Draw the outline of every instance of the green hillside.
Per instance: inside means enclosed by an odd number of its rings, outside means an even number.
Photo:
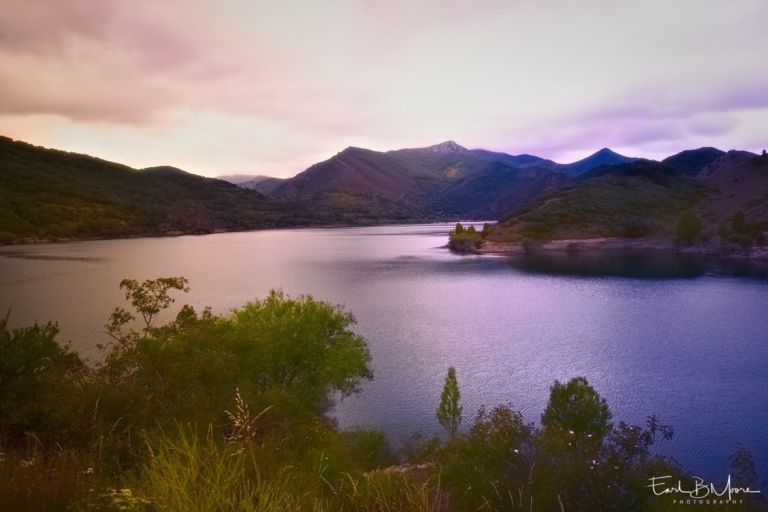
[[[7,243],[29,240],[55,240],[183,233],[206,233],[222,230],[254,229],[301,222],[300,218],[289,216],[273,201],[256,192],[240,188],[224,181],[199,177],[171,167],[162,167],[139,170],[88,156],[43,148],[0,137],[0,242]]]
[[[582,180],[554,193],[539,198],[529,207],[517,214],[503,219],[493,230],[489,236],[490,241],[521,242],[528,240],[543,240],[600,237],[639,237],[657,234],[672,234],[676,220],[681,212],[692,207],[707,194],[707,188],[693,179],[676,175],[664,166],[654,162],[645,161],[610,167],[611,171]]]

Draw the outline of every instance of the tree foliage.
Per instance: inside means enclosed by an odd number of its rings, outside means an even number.
[[[690,243],[695,241],[700,236],[702,228],[701,221],[695,213],[689,210],[682,213],[678,219],[676,226],[676,235],[679,240],[685,243]]]
[[[71,396],[78,392],[79,382],[83,376],[84,366],[80,357],[69,349],[68,345],[61,345],[55,339],[58,333],[57,324],[50,323],[15,329],[8,329],[9,314],[0,320],[0,412],[0,446],[5,442],[16,442],[24,438],[27,432],[35,432],[37,436],[43,439],[55,438],[55,432],[68,437],[75,425],[70,425],[70,412]]]
[[[545,429],[572,436],[577,443],[594,446],[599,445],[610,431],[612,426],[611,421],[612,415],[604,398],[599,395],[584,377],[575,377],[564,384],[558,381],[552,385],[548,404],[541,418],[542,425]]]
[[[143,322],[141,336],[146,338],[152,327],[152,323],[160,312],[168,308],[175,300],[170,294],[171,290],[189,292],[188,280],[183,277],[163,277],[155,279],[148,279],[141,283],[136,280],[124,279],[120,282],[120,288],[125,290],[125,297]],[[134,331],[124,332],[123,330],[127,324],[135,319],[134,315],[122,308],[118,307],[114,310],[106,327],[109,335],[119,342],[125,342],[130,339],[140,336]]]
[[[460,404],[460,393],[457,381],[455,368],[452,365],[448,370],[444,384],[439,405],[436,413],[438,420],[445,430],[450,438],[455,437],[462,419],[462,412],[463,408]]]
[[[480,244],[483,239],[488,233],[485,229],[480,234],[472,224],[465,228],[461,223],[457,223],[456,228],[449,233],[449,247],[458,251],[470,251],[476,249]]]
[[[369,365],[370,357],[365,340],[353,332],[354,317],[339,306],[333,306],[306,296],[291,298],[279,291],[273,291],[264,299],[249,303],[226,316],[214,316],[208,308],[199,314],[191,306],[183,305],[174,320],[161,327],[153,327],[153,320],[174,302],[170,291],[188,291],[186,278],[177,277],[148,280],[142,283],[125,279],[120,286],[126,290],[126,298],[142,320],[142,332],[125,331],[125,319],[134,317],[121,308],[117,308],[108,327],[117,341],[110,347],[101,374],[110,384],[120,386],[120,393],[113,395],[113,401],[129,402],[127,419],[139,425],[146,425],[152,422],[171,423],[180,416],[200,425],[224,420],[224,404],[229,402],[235,389],[256,409],[271,408],[264,423],[278,424],[287,420],[320,414],[326,409],[335,393],[346,395],[359,391],[361,381],[373,377]]]

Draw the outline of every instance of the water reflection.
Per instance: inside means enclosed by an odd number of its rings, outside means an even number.
[[[582,277],[597,277],[606,276],[650,279],[694,278],[706,275],[760,278],[764,279],[768,278],[768,265],[761,263],[744,260],[715,258],[688,254],[674,254],[658,252],[629,252],[613,251],[611,252],[580,252],[575,254],[552,252],[510,256],[507,262],[516,269],[529,273]]]

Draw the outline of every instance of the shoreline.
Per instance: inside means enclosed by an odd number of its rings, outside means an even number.
[[[236,229],[218,229],[202,232],[192,231],[188,232],[175,230],[162,233],[138,233],[130,235],[112,237],[108,236],[98,237],[74,237],[50,239],[33,237],[25,237],[20,240],[9,243],[0,243],[0,248],[7,247],[19,247],[46,244],[61,244],[77,242],[84,242],[118,240],[127,240],[147,238],[167,238],[187,236],[201,236],[230,233],[240,233],[260,231],[284,230],[319,229],[331,229],[384,226],[434,224],[450,224],[457,221],[454,219],[430,219],[432,220],[377,222],[343,223],[327,224],[295,224]]]
[[[536,253],[567,254],[575,255],[580,253],[647,252],[673,253],[677,255],[690,255],[694,256],[744,260],[762,262],[768,262],[768,246],[754,246],[746,249],[734,246],[726,246],[719,243],[711,243],[680,246],[674,240],[655,238],[647,238],[634,239],[614,237],[596,237],[580,239],[564,239],[545,241],[537,244],[533,247],[519,243],[483,241],[480,247],[466,252],[481,255],[518,255]]]

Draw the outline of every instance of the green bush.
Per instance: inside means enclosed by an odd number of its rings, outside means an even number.
[[[59,331],[56,324],[50,323],[17,329],[8,329],[8,315],[0,320],[0,409],[0,444],[17,444],[25,440],[29,432],[45,443],[59,441],[76,437],[79,433],[75,425],[77,413],[74,402],[79,395],[80,382],[84,377],[85,368],[79,356],[70,350],[68,346],[59,344],[55,339]]]
[[[373,376],[369,366],[370,357],[365,340],[353,332],[354,317],[341,308],[304,296],[293,299],[273,290],[265,299],[252,302],[223,317],[212,316],[208,310],[199,315],[189,306],[183,307],[172,323],[156,329],[145,315],[141,332],[122,330],[132,317],[124,310],[117,310],[109,326],[118,341],[111,348],[100,374],[117,392],[111,398],[120,402],[127,422],[147,429],[156,423],[168,425],[181,418],[203,428],[212,422],[216,425],[225,423],[224,405],[231,403],[236,389],[256,412],[269,408],[261,424],[275,427],[323,413],[331,403],[331,396],[338,393],[342,396],[357,392],[361,382]]]

